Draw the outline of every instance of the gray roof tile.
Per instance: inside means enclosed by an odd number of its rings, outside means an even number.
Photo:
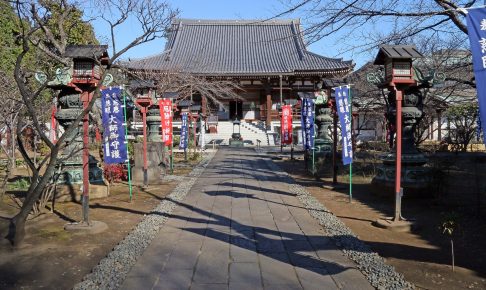
[[[97,59],[103,56],[108,56],[107,52],[108,46],[106,45],[68,45],[65,50],[65,54],[64,55],[65,57],[76,58],[89,58],[91,59],[95,57]]]
[[[300,27],[299,20],[273,20],[269,21],[251,20],[200,20],[178,19],[173,22],[172,29],[163,53],[153,56],[128,62],[127,67],[134,69],[172,70],[181,70],[187,72],[204,75],[256,75],[310,73],[336,73],[349,72],[353,67],[352,61],[343,61],[339,59],[328,58],[307,51],[300,33]]]
[[[378,53],[374,62],[375,65],[380,65],[384,64],[385,58],[403,59],[422,58],[423,56],[416,48],[415,46],[411,45],[381,45]]]

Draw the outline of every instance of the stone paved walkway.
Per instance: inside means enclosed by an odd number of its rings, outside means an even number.
[[[185,199],[173,212],[169,219],[130,272],[123,284],[121,289],[280,289],[373,289],[366,279],[333,243],[330,239],[323,236],[323,230],[294,195],[289,193],[288,184],[282,183],[268,168],[263,158],[250,149],[236,149],[222,148],[218,152]]]

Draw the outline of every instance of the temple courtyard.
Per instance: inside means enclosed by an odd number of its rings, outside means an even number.
[[[127,184],[114,183],[109,197],[91,201],[91,219],[104,221],[109,227],[105,232],[88,234],[63,231],[63,225],[80,219],[80,205],[74,202],[57,203],[52,213],[46,213],[31,221],[24,245],[13,252],[7,244],[0,245],[0,289],[34,288],[79,289],[370,289],[375,288],[402,289],[414,286],[427,289],[447,288],[452,289],[480,289],[485,287],[482,241],[484,236],[482,221],[460,211],[461,227],[456,239],[456,271],[451,271],[449,240],[440,233],[438,226],[450,210],[454,197],[404,199],[405,216],[416,218],[420,227],[408,233],[397,233],[373,227],[373,221],[392,212],[393,198],[373,191],[364,171],[367,158],[357,155],[353,202],[349,204],[346,172],[340,166],[338,179],[340,186],[333,188],[325,172],[317,179],[306,172],[301,153],[297,152],[293,161],[288,148],[240,148],[221,147],[215,150],[208,150],[197,159],[177,159],[174,174],[164,176],[160,185],[151,185],[147,188],[135,186],[133,202],[129,202]],[[456,165],[455,173],[472,174],[465,156],[445,156]],[[4,227],[13,211],[8,208],[9,203],[6,199],[1,208],[0,226]],[[467,179],[459,176],[455,180]],[[464,192],[462,199],[468,199]]]

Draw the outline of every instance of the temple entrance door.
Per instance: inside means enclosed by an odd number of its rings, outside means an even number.
[[[238,101],[230,101],[229,104],[229,116],[230,120],[238,119],[238,120],[243,118],[242,101],[240,100],[236,100]]]

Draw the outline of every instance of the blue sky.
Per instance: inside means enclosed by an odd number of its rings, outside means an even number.
[[[287,10],[283,0],[177,0],[168,0],[173,6],[179,8],[180,12],[179,18],[214,19],[265,19],[273,17],[283,11]],[[341,35],[334,37],[328,38],[312,44],[308,48],[308,50],[319,54],[328,57],[344,58],[346,60],[352,59],[356,63],[358,68],[371,58],[373,55],[354,55],[350,53],[339,53],[344,50],[344,46],[339,44],[338,40]],[[165,39],[159,39],[132,49],[125,54],[122,58],[141,58],[159,53],[164,49]],[[118,47],[119,47],[131,40],[133,36],[137,34],[135,22],[122,27],[117,31]],[[94,24],[97,35],[101,40],[101,42],[106,42],[108,29],[99,19]],[[284,18],[298,18],[302,15],[294,14],[284,16]],[[306,20],[301,19],[304,25]]]

